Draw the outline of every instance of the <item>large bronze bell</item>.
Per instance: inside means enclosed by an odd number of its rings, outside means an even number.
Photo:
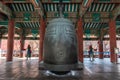
[[[57,18],[59,19],[55,19],[49,22],[49,24],[47,26],[45,34],[44,43],[43,59],[44,65],[45,68],[51,71],[59,71],[63,72],[65,71],[69,71],[76,68],[78,63],[77,50],[77,40],[76,36],[75,27],[71,21],[67,19],[63,18]]]

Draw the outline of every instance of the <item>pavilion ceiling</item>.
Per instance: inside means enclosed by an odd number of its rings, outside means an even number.
[[[75,24],[77,23],[78,17],[82,15],[84,23],[83,25],[84,31],[85,32],[87,30],[91,30],[92,34],[94,34],[94,31],[98,31],[105,28],[106,29],[108,28],[108,24],[109,20],[113,15],[114,10],[120,5],[120,0],[93,0],[89,6],[87,7],[85,7],[83,6],[87,4],[86,0],[63,0],[64,10],[64,14],[63,12],[64,17],[71,20]],[[40,26],[39,21],[41,16],[45,17],[48,23],[52,19],[60,17],[58,16],[58,12],[59,0],[2,0],[2,2],[8,6],[12,12],[16,22],[16,27],[24,29],[38,30]],[[6,19],[5,21],[5,17],[7,16],[2,17],[4,18],[0,18],[0,25],[4,26],[8,24]],[[116,24],[119,26],[120,24],[117,20]],[[82,8],[85,8],[85,10],[82,10]],[[85,13],[82,13],[83,12]]]

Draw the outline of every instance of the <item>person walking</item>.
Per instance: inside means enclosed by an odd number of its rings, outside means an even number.
[[[89,51],[90,61],[94,61],[94,55],[92,45],[89,46]]]
[[[27,61],[29,57],[30,60],[31,58],[31,47],[32,46],[28,45],[27,50]]]

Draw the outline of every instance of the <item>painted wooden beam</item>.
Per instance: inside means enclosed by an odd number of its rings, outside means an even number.
[[[97,22],[93,22],[93,19],[91,18],[87,19],[89,18],[84,18],[84,22],[90,23],[88,22],[99,23],[108,23],[109,22],[109,18],[101,18],[101,21]]]
[[[93,22],[93,19],[91,18],[85,18],[82,20],[86,23],[108,23],[109,22],[109,18],[100,18],[102,19],[98,22]],[[74,23],[76,23],[77,22],[77,18],[67,18],[70,20]],[[46,17],[47,22],[48,22],[53,19],[58,18],[56,17],[52,18],[54,17],[49,18],[51,17],[47,18]]]
[[[86,12],[86,14],[84,16],[84,22],[96,22],[94,23],[98,22],[103,23],[107,23],[109,20],[110,13],[108,12]],[[72,13],[68,12],[68,14],[67,18],[73,21],[74,22],[76,22],[77,17],[77,13]],[[55,16],[56,12],[47,12],[47,17],[48,19],[46,20],[50,21],[52,19],[57,18],[57,16]],[[97,17],[99,17],[100,17],[100,20],[98,21],[93,20],[93,15],[95,14],[99,14],[101,15]],[[97,16],[95,17],[96,19]]]
[[[15,16],[18,17],[24,17],[24,14],[29,13],[30,15],[30,17],[39,17],[39,13],[38,15],[37,11],[27,12],[28,11],[24,12],[14,12]]]
[[[37,2],[35,1],[37,0],[30,0],[34,6],[35,8],[39,8],[39,6]]]
[[[8,16],[8,17],[12,16],[12,11],[9,9],[11,8],[9,8],[1,2],[0,3],[0,12]]]
[[[94,22],[107,23],[109,21],[110,13],[108,12],[86,12],[86,14],[84,16],[84,21],[87,22]]]
[[[0,21],[0,26],[8,26],[8,21]]]
[[[63,17],[67,17],[70,18],[68,17],[75,18],[77,17],[77,12],[64,12],[64,14],[65,16]],[[52,12],[50,11],[46,13],[46,17],[54,17],[52,18],[57,17],[59,16],[57,16],[58,12]]]
[[[114,21],[116,19],[119,14],[120,16],[120,3],[112,12],[113,17]],[[120,0],[119,0],[119,1],[120,1]]]
[[[32,37],[26,37],[25,40],[39,40],[39,37],[36,37],[35,39]],[[95,41],[99,39],[100,38],[89,38],[89,41],[90,40],[94,41],[93,40]],[[19,37],[14,37],[14,40],[19,40],[21,38]],[[8,39],[8,37],[4,37],[4,36],[1,38],[5,40]],[[109,38],[103,38],[103,42],[105,40],[109,40]],[[84,38],[82,39],[88,41],[88,39],[88,38]],[[119,36],[118,38],[117,36],[116,40],[120,40]]]
[[[15,18],[15,22],[39,22],[39,17],[37,18],[32,18],[28,21],[25,21],[24,18]]]
[[[101,14],[100,15],[100,17],[107,18],[109,17],[110,13],[109,12],[86,12],[86,15],[85,13],[84,18],[92,18],[92,15],[95,13]],[[66,17],[70,18],[68,17],[75,18],[77,17],[77,12],[64,12],[69,15]],[[52,18],[57,17],[57,15],[56,17],[57,12],[47,12],[46,16],[49,17],[54,17]]]
[[[38,22],[39,18],[40,18],[39,14],[35,11],[33,12],[15,12],[16,16],[15,21],[18,22],[24,22],[25,21],[24,18],[24,13],[30,13],[31,15],[30,20],[25,22]],[[110,13],[108,12],[103,12],[99,13],[101,12],[97,13],[99,12],[96,13],[100,14],[100,21],[97,21],[101,23],[105,22],[105,23],[109,21],[109,17]],[[87,12],[86,13],[84,16],[84,22],[93,22],[93,19],[92,15],[95,13],[97,12]],[[71,13],[73,12],[68,12],[67,14],[67,18],[71,20],[75,23],[76,23],[77,19],[77,12]],[[49,21],[55,18],[57,18],[57,16],[55,16],[57,12],[47,12],[46,19],[47,17],[47,21]]]
[[[67,18],[70,20],[75,24],[77,21],[77,19],[75,18]],[[55,17],[53,18],[46,18],[47,23],[48,22],[54,19],[55,19]],[[56,18],[57,18],[57,17],[56,16]]]
[[[94,3],[114,3],[119,4],[120,2],[120,0],[94,0]]]
[[[92,18],[92,15],[95,13],[101,14],[100,15],[100,17],[107,18],[109,18],[110,14],[109,12],[87,12],[86,13],[84,16],[84,18]]]
[[[92,5],[93,0],[83,0],[82,5],[80,8],[79,12],[79,16],[82,17],[83,17],[83,16],[86,12],[88,8],[89,6],[90,8],[91,3]]]
[[[16,16],[15,19],[16,22],[39,22],[39,17],[40,19],[39,13],[38,15],[37,11],[32,11],[34,12],[14,12]],[[29,19],[26,19],[27,18]]]
[[[35,7],[35,11],[36,9],[37,11],[42,18],[44,16],[44,12],[43,7],[41,1],[34,0],[30,0],[34,6]]]
[[[4,0],[3,2],[6,4],[17,3],[31,3],[30,0]]]
[[[82,0],[63,0],[63,3],[82,3]],[[44,3],[59,3],[59,0],[41,0],[43,4]]]

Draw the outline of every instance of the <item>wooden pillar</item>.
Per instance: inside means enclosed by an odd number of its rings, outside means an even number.
[[[110,58],[111,62],[114,62],[112,63],[117,62],[117,54],[115,54],[114,49],[114,48],[118,47],[116,45],[116,24],[115,20],[112,20],[112,18],[109,22],[109,29],[110,43]]]
[[[99,49],[99,59],[103,59],[104,55],[103,48],[103,43],[104,33],[103,29],[100,29],[99,39],[98,43]]]
[[[8,28],[8,35],[7,48],[7,59],[6,57],[7,61],[12,61],[13,56],[12,58],[13,53],[14,41],[14,26],[15,24],[14,19],[10,19],[9,21]]]
[[[22,31],[22,33],[20,37],[20,58],[24,57],[23,56],[23,53],[25,40],[25,35]]]
[[[99,48],[99,59],[103,59],[104,58],[103,47],[103,40],[100,39],[98,42]]]
[[[78,54],[79,58],[78,56],[80,62],[84,63],[83,62],[83,25],[82,18],[80,18],[77,23],[77,38],[78,42],[77,40],[78,44]]]
[[[39,41],[40,39],[39,46],[40,44],[39,48],[40,46],[39,51],[39,62],[43,60],[43,44],[45,32],[45,22],[43,18],[41,18],[40,21],[40,26],[39,30],[40,32],[39,33],[40,37]]]
[[[0,35],[0,48],[1,50],[1,46],[2,38],[2,32]]]

